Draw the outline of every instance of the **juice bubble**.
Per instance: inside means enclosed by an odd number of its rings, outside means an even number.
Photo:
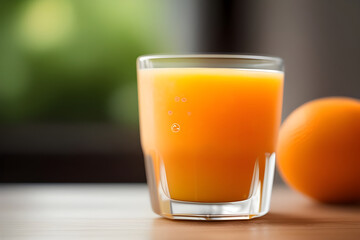
[[[180,125],[177,123],[173,123],[171,126],[171,131],[176,133],[177,132],[181,131],[180,130]]]

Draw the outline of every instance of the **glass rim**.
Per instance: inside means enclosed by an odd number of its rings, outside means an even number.
[[[262,55],[244,54],[150,54],[148,55],[142,55],[137,58],[137,61],[155,60],[160,59],[232,59],[237,60],[241,59],[246,60],[264,60],[276,62],[281,64],[283,63],[283,59],[279,57],[273,56]]]

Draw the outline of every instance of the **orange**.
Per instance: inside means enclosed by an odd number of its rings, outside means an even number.
[[[279,135],[277,150],[278,168],[284,180],[293,188],[321,202],[334,203],[360,202],[360,101],[355,99],[338,97],[332,97],[311,101],[301,106],[292,113],[285,121],[281,127]]]

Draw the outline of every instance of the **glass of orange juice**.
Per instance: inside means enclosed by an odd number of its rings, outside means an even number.
[[[269,210],[274,170],[276,141],[281,118],[284,73],[282,59],[274,57],[239,55],[166,55],[140,56],[137,61],[141,143],[145,159],[147,178],[153,211],[161,216],[173,219],[218,220],[250,219],[266,214]]]

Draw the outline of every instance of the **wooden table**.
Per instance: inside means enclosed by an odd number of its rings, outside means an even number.
[[[283,187],[276,187],[273,193],[271,213],[261,218],[245,221],[206,222],[169,220],[161,218],[151,212],[146,185],[141,184],[75,185],[52,185],[0,185],[0,240],[15,239],[149,239],[256,239],[342,239],[360,239],[360,206],[334,206],[317,204]]]

